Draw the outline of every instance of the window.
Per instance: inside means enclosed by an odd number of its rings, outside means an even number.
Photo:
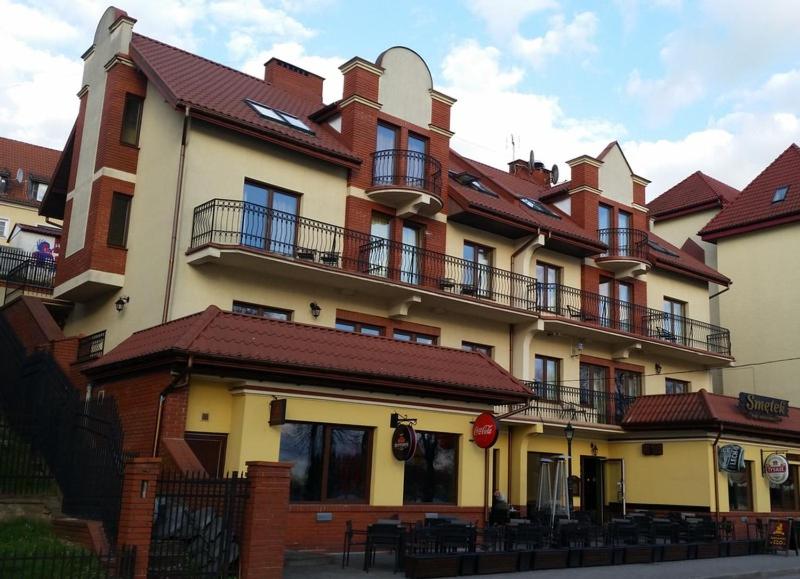
[[[438,338],[435,336],[422,333],[402,330],[394,330],[393,335],[394,339],[401,341],[415,342],[416,343],[431,345],[436,345]]]
[[[560,219],[560,216],[551,210],[547,207],[541,202],[537,200],[532,199],[525,197],[520,199],[522,204],[533,210],[555,218]]]
[[[426,139],[420,136],[409,133],[408,138],[408,155],[406,169],[406,183],[408,187],[425,188],[426,182],[426,164],[428,143]]]
[[[479,181],[478,177],[465,171],[460,173],[450,171],[449,175],[458,182],[463,185],[471,188],[486,195],[497,198],[498,195]]]
[[[632,397],[636,397],[641,396],[641,391],[642,377],[641,373],[625,370],[616,369],[615,374],[615,383],[617,392],[625,396]]]
[[[338,426],[316,423],[286,423],[281,428],[279,461],[293,463],[290,476],[290,500],[294,502],[313,501],[332,501],[365,502],[369,494],[369,472],[372,433],[371,429],[352,426]]]
[[[591,406],[601,411],[605,412],[605,398],[604,394],[607,390],[606,380],[608,371],[606,367],[583,363],[581,363],[579,371],[580,375],[580,403],[585,406]]]
[[[736,473],[728,472],[728,484],[729,506],[729,511],[752,511],[752,461],[745,461],[745,471]]]
[[[663,308],[664,314],[663,327],[658,329],[659,333],[658,337],[675,342],[682,342],[685,335],[684,326],[685,328],[686,304],[687,303],[671,299],[665,297]]]
[[[308,133],[314,134],[312,130],[299,118],[289,113],[272,108],[252,100],[245,100],[245,102],[253,108],[261,117],[278,122]]]
[[[371,238],[366,248],[368,255],[368,263],[366,273],[377,276],[388,277],[389,271],[391,228],[391,216],[382,213],[374,212],[371,218],[370,234]],[[363,247],[361,251],[365,251]]]
[[[401,263],[400,280],[405,283],[416,284],[420,283],[420,268],[421,254],[420,250],[422,235],[422,229],[417,225],[403,224],[402,233]]]
[[[30,180],[29,195],[29,199],[32,201],[41,202],[47,190],[48,185],[44,182],[32,179]]]
[[[254,304],[244,302],[234,301],[232,309],[234,313],[249,315],[271,319],[287,321],[291,321],[293,312],[289,310]]]
[[[138,146],[141,122],[143,106],[143,101],[142,97],[131,94],[127,94],[125,100],[122,122],[121,135],[120,139],[122,143],[134,146]]]
[[[0,194],[6,194],[8,190],[9,180],[9,174],[3,171],[0,171]]]
[[[271,188],[265,185],[252,182],[244,182],[244,207],[242,217],[242,245],[264,249],[276,253],[290,255],[294,254],[299,199],[296,195]]]
[[[129,217],[131,202],[131,197],[127,195],[119,193],[113,193],[107,240],[108,245],[120,247],[125,247],[127,243]]]
[[[405,463],[404,476],[404,503],[432,503],[455,504],[457,500],[457,471],[459,435],[454,434],[417,431],[417,448],[413,457]]]
[[[398,130],[394,127],[382,123],[378,123],[377,128],[375,154],[373,158],[373,185],[392,185],[399,181],[397,178],[398,171],[397,162],[398,158],[396,152],[398,148]]]
[[[462,349],[466,351],[479,352],[490,358],[493,358],[493,346],[470,342],[466,341],[462,341]]]
[[[631,331],[632,310],[633,306],[633,287],[631,284],[624,282],[617,282],[617,297],[619,304],[618,318],[619,328],[624,331]]]
[[[336,322],[336,329],[349,332],[359,333],[372,336],[383,336],[385,332],[385,328],[379,326],[337,319]]]
[[[558,383],[560,378],[560,359],[537,355],[535,358],[534,381],[534,394],[541,398],[554,400],[558,400],[559,387]]]
[[[536,267],[536,276],[538,291],[537,298],[539,307],[545,311],[558,312],[558,285],[560,282],[562,268],[541,262],[537,262]]]
[[[7,237],[9,233],[9,227],[10,221],[6,218],[0,218],[0,239],[3,239]]]
[[[783,186],[776,189],[772,199],[772,203],[775,203],[784,201],[789,188],[788,186]]]
[[[794,465],[790,465],[789,470],[789,478],[782,484],[779,485],[769,482],[771,509],[773,511],[795,511],[800,510],[800,497],[798,497],[798,487],[797,483],[798,477],[798,467]]]
[[[690,391],[689,387],[690,383],[686,381],[678,380],[670,378],[665,378],[665,392],[670,395],[683,394],[689,393]]]
[[[613,280],[606,278],[601,278],[599,282],[598,315],[601,326],[610,327],[612,323],[612,311],[611,307],[612,301]]]
[[[461,290],[462,294],[484,297],[489,297],[491,292],[491,273],[492,249],[469,242],[465,242],[463,248],[463,257],[468,263],[464,272],[464,278]]]

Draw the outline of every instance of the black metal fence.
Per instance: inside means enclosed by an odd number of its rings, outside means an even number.
[[[156,577],[226,578],[238,576],[239,553],[245,506],[248,494],[248,480],[236,473],[224,478],[208,478],[205,474],[187,475],[179,473],[169,473],[159,478],[149,558],[149,575]]]
[[[494,302],[501,306],[529,310],[534,307],[535,279],[480,263],[396,242],[242,201],[214,199],[195,208],[191,244],[192,249],[208,245],[242,247],[255,252],[264,252],[324,267],[329,267],[457,295],[465,298]]]
[[[76,362],[84,362],[103,356],[106,331],[104,330],[81,338],[78,343],[77,358]]]
[[[114,399],[110,397],[86,401],[74,387],[49,353],[40,351],[28,356],[6,320],[0,316],[0,387],[0,410],[14,433],[29,444],[32,450],[42,456],[63,494],[62,511],[68,515],[102,521],[109,541],[115,541],[118,527],[125,455],[122,450],[123,434]]]
[[[426,191],[440,197],[441,193],[441,164],[434,158],[424,153],[416,151],[395,149],[378,151],[373,153],[373,185],[377,187],[387,187],[391,186],[412,188]]]
[[[136,553],[135,547],[126,547],[109,553],[97,554],[87,551],[68,549],[28,550],[24,549],[12,551],[0,550],[0,577],[12,579],[133,579]]]
[[[5,304],[22,294],[29,294],[45,296],[52,294],[56,269],[55,262],[51,259],[42,259],[32,258],[21,261],[10,269],[3,278],[5,282]]]
[[[32,445],[16,433],[6,421],[4,415],[0,411],[0,495],[28,495],[57,494],[58,490],[55,480],[47,464],[39,453],[33,449]]]
[[[629,228],[607,228],[598,230],[598,238],[608,246],[608,250],[600,255],[603,257],[630,257],[638,260],[645,261],[648,259],[648,235],[646,231]]]

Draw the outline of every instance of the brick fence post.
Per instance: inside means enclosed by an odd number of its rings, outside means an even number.
[[[119,546],[135,546],[137,551],[134,577],[141,578],[146,578],[148,565],[150,543],[153,523],[155,498],[157,490],[157,483],[161,468],[161,458],[132,458],[125,466],[117,541]]]
[[[288,521],[288,514],[291,464],[274,462],[251,461],[247,463],[247,476],[249,483],[249,494],[245,509],[241,550],[241,578],[246,579],[260,579],[279,578],[283,576],[285,541],[285,531]]]

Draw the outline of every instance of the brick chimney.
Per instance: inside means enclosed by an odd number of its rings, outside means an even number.
[[[543,163],[539,162],[535,162],[532,168],[529,163],[530,162],[520,159],[509,162],[509,173],[520,178],[537,184],[544,187],[551,187],[551,171],[545,167]]]
[[[265,63],[265,73],[264,80],[275,86],[294,94],[313,99],[322,104],[322,93],[324,78],[291,64],[273,57]]]
[[[567,161],[571,169],[570,193],[571,197],[571,216],[578,224],[591,232],[596,231],[598,227],[598,209],[600,193],[599,186],[599,169],[604,162],[586,155]]]

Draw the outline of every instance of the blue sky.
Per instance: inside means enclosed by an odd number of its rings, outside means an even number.
[[[649,198],[698,169],[741,188],[792,142],[800,142],[800,42],[800,8],[794,0],[750,2],[745,0],[561,2],[554,0],[491,0],[375,2],[342,0],[122,0],[118,5],[138,20],[135,30],[261,77],[263,64],[272,54],[327,77],[325,96],[336,99],[342,85],[337,66],[356,54],[373,61],[383,49],[400,44],[418,51],[432,70],[436,87],[459,100],[453,109],[454,149],[500,167],[512,158],[511,135],[519,157],[526,158],[530,148],[547,164],[558,163],[568,177],[565,160],[583,153],[596,155],[609,140],[619,140],[635,172],[652,180]],[[80,54],[89,46],[97,21],[107,5],[87,0],[0,0],[0,21],[5,23],[0,45],[0,72],[0,134],[58,148],[63,145],[76,113],[81,71]]]

